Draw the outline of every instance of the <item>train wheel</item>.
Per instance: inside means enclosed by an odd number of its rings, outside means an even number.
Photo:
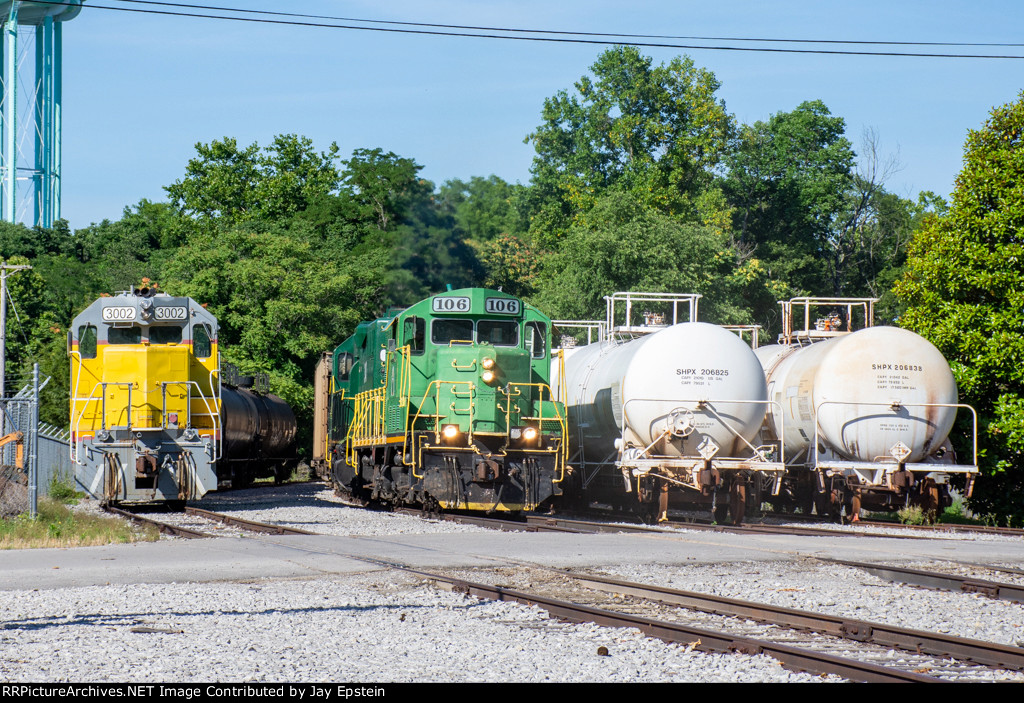
[[[649,525],[655,524],[657,520],[658,505],[655,503],[638,503],[635,504],[635,508],[639,518],[644,524]]]
[[[824,492],[815,492],[813,498],[814,508],[817,516],[821,518],[827,517],[831,515],[831,491],[826,491]]]
[[[921,506],[925,515],[925,519],[930,523],[935,523],[941,502],[941,495],[940,486],[936,484],[934,480],[930,479],[926,479],[921,486],[920,495]]]
[[[859,521],[859,518],[862,504],[862,500],[859,491],[855,491],[852,496],[850,510],[849,519],[851,523]]]
[[[746,509],[746,504],[747,486],[745,482],[740,480],[735,480],[730,488],[730,510],[733,525],[740,525],[745,517]]]
[[[713,509],[712,511],[715,524],[725,524],[728,519],[729,506],[727,502],[723,501],[719,504],[718,500],[718,496],[716,491],[713,504]]]

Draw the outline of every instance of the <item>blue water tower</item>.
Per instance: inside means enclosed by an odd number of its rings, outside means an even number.
[[[0,139],[0,175],[2,182],[2,219],[50,228],[60,216],[61,173],[62,73],[62,24],[78,15],[84,0],[66,0],[60,3],[23,0],[0,2],[0,13],[4,38],[0,63],[0,82],[2,89],[0,112],[3,133]],[[29,52],[34,50],[34,62],[29,62]],[[29,76],[28,65],[34,65],[34,71]]]

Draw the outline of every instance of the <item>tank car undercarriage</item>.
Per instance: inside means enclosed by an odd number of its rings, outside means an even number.
[[[510,449],[490,451],[482,441],[468,447],[455,447],[430,443],[435,436],[433,431],[415,434],[416,456],[402,450],[404,445],[368,447],[357,451],[358,467],[336,454],[333,464],[332,479],[335,489],[358,500],[393,506],[417,506],[429,513],[460,510],[514,513],[536,510],[552,498],[562,494],[556,479],[556,459],[553,453]]]
[[[611,506],[617,510],[636,513],[647,524],[668,521],[668,510],[708,512],[716,523],[740,525],[748,513],[759,510],[764,496],[770,494],[774,480],[760,471],[749,469],[721,469],[708,462],[686,462],[685,471],[664,463],[641,470],[631,466],[606,465],[585,469],[577,474],[581,480],[574,492],[578,503],[597,503]]]
[[[920,508],[926,520],[933,521],[942,510],[952,505],[953,501],[945,474],[930,472],[916,472],[901,468],[890,474],[886,483],[879,485],[862,481],[858,476],[823,470],[799,470],[791,472],[784,480],[779,496],[772,500],[774,506],[784,512],[799,512],[806,515],[814,514],[841,522],[856,522],[862,509],[877,512],[894,512],[904,508],[915,506]],[[973,477],[967,476],[969,494]]]

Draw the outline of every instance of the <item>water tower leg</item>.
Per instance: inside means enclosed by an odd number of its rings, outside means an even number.
[[[4,109],[6,120],[5,162],[6,168],[6,195],[4,219],[12,223],[16,221],[16,213],[17,125],[17,96],[17,3],[13,3],[11,11],[4,28],[5,36],[5,71],[6,75]]]

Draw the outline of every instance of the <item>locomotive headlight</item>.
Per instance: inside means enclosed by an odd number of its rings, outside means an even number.
[[[524,425],[510,428],[510,439],[518,446],[523,447],[531,445],[535,445],[540,435],[538,428],[530,425]]]
[[[454,440],[459,434],[459,429],[458,425],[448,424],[450,425],[444,425],[442,429],[442,435],[445,440],[448,441]]]
[[[485,370],[489,370],[493,369],[496,361],[492,358],[486,357],[482,360],[481,365]]]
[[[493,383],[495,379],[495,373],[491,370],[485,370],[481,375],[482,380],[486,383],[489,384]]]

